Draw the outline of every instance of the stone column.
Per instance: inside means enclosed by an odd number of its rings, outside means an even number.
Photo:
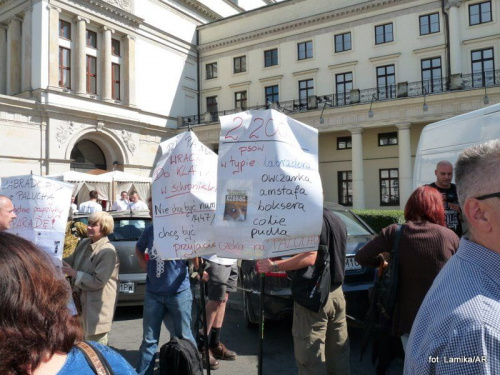
[[[112,101],[112,95],[111,84],[112,74],[111,70],[112,66],[111,55],[111,38],[114,31],[107,27],[102,27],[103,35],[103,41],[101,49],[102,63],[102,76],[103,78],[101,82],[102,86],[102,99],[106,101]]]
[[[7,63],[7,42],[6,38],[7,28],[5,25],[0,24],[0,94],[7,94],[6,87]]]
[[[22,53],[22,44],[21,35],[22,19],[15,17],[8,21],[7,46],[7,95],[13,95],[21,92],[21,75]]]
[[[50,14],[49,19],[49,83],[49,87],[59,87],[59,14],[62,9],[49,5]]]
[[[450,67],[451,71],[449,75],[462,73],[461,52],[461,29],[459,13],[459,8],[462,1],[450,0],[446,6],[448,14],[449,25],[450,43]]]
[[[135,38],[129,35],[127,35],[122,38],[121,42],[124,47],[124,51],[122,52],[124,64],[123,63],[124,78],[124,103],[132,107],[136,107],[135,84]]]
[[[398,132],[399,158],[399,190],[400,206],[402,210],[412,192],[412,174],[411,151],[410,133],[411,123],[403,123],[401,124],[397,124]]]
[[[365,209],[364,179],[363,162],[362,135],[363,129],[360,127],[350,128],[349,130],[352,136],[352,156],[353,200],[353,209]]]
[[[75,42],[76,46],[75,51],[76,53],[74,61],[75,61],[75,70],[76,72],[75,77],[76,77],[75,88],[77,94],[84,95],[87,93],[86,80],[86,25],[90,21],[80,16],[78,16],[73,19],[76,23],[76,35]]]
[[[24,11],[24,17],[22,25],[22,66],[21,85],[21,89],[23,92],[32,90],[31,70],[32,66],[32,8],[30,7]]]

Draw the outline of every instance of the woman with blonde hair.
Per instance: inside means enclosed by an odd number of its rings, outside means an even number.
[[[76,305],[81,305],[81,316],[86,340],[107,344],[108,340],[108,333],[111,329],[113,317],[116,305],[119,268],[119,259],[115,249],[107,237],[114,230],[114,222],[112,216],[106,212],[95,212],[89,216],[87,230],[88,237],[80,242],[71,256],[66,258],[62,268],[64,273],[72,278],[71,282]]]

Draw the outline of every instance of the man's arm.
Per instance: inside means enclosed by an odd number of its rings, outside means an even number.
[[[145,253],[144,253],[138,249],[138,248],[136,245],[135,252],[139,262],[139,266],[145,271],[147,270],[147,264],[145,256]]]
[[[317,255],[317,251],[312,251],[298,254],[288,259],[272,261],[269,259],[262,259],[257,261],[257,271],[262,273],[275,271],[276,270],[273,265],[273,263],[277,265],[277,270],[282,271],[288,271],[300,269],[310,266],[314,265]]]

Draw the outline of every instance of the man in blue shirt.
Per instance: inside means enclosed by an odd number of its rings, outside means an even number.
[[[471,234],[468,239],[462,237],[457,253],[451,258],[438,275],[423,302],[414,322],[407,347],[404,374],[468,374],[472,375],[500,373],[500,192],[494,191],[500,187],[500,139],[468,148],[462,152],[457,161],[455,170],[459,201]]]
[[[136,245],[136,253],[141,267],[147,271],[146,291],[143,312],[143,338],[140,350],[139,362],[136,368],[139,375],[148,374],[153,374],[155,355],[157,351],[162,322],[168,313],[172,319],[174,327],[173,336],[189,339],[196,345],[191,329],[191,316],[192,298],[187,261],[183,260],[176,260],[164,261],[158,258],[154,243],[153,226],[146,228]],[[146,260],[145,252],[147,248],[150,260]],[[151,197],[147,203],[151,213]]]

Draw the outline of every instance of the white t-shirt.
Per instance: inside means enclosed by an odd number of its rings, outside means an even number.
[[[212,255],[207,257],[208,256],[203,256],[203,258],[212,262],[215,263],[223,265],[232,265],[237,263],[237,259],[235,259],[219,257],[215,254]]]
[[[128,209],[131,210],[148,210],[148,207],[146,203],[140,200],[136,201],[138,202],[130,202],[128,205]]]
[[[88,201],[80,204],[79,208],[79,212],[84,213],[92,213],[102,211],[102,206],[98,203],[94,201]]]
[[[130,201],[121,199],[114,202],[111,208],[111,211],[121,211],[129,209],[128,208],[129,202]]]

